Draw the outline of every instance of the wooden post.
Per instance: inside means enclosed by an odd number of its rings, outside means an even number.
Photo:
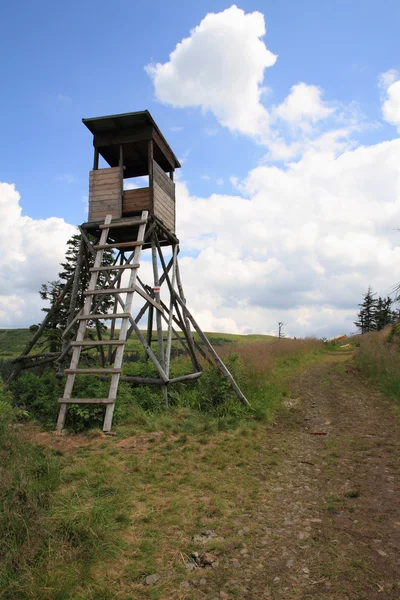
[[[82,266],[84,258],[84,242],[81,236],[80,240],[75,270],[74,275],[69,311],[67,325],[74,319],[76,307],[79,288],[79,284],[81,273]]]
[[[111,324],[110,333],[110,340],[114,339],[115,323],[117,322],[113,319]],[[113,347],[109,345],[108,352],[108,363],[111,364],[113,356]],[[117,312],[118,306],[118,302],[116,298],[114,300],[113,313],[115,314]],[[120,254],[120,265],[124,264],[123,263],[124,258],[124,254],[122,251]],[[118,279],[116,283],[117,287],[120,287],[121,279],[122,278]]]
[[[57,301],[49,311],[45,317],[37,330],[31,339],[27,344],[22,352],[21,351],[20,357],[27,356],[35,344],[39,339],[43,333],[49,320],[50,320],[58,308],[73,283],[74,276],[72,276],[66,283]],[[21,370],[21,367],[17,364],[10,374],[6,382],[8,384],[16,378]]]
[[[120,188],[119,209],[119,218],[122,218],[123,214],[123,177],[124,173],[123,156],[123,146],[124,145],[120,144],[119,149],[119,158],[120,180]]]
[[[194,328],[207,349],[213,358],[217,366],[225,377],[230,383],[233,389],[242,403],[249,406],[249,403],[244,395],[241,391],[231,374],[223,362],[220,358],[207,338],[184,303],[175,291],[171,292],[176,295],[175,296],[190,320]]]
[[[79,246],[76,265],[75,269],[70,301],[70,304],[67,322],[67,327],[74,320],[76,308],[82,265],[85,259],[87,260],[84,243],[82,236],[81,235]],[[64,359],[60,359],[57,372],[62,373],[63,371],[63,365]],[[64,338],[64,342],[62,348],[62,356],[65,350],[68,345],[68,338]],[[87,263],[87,269],[89,269],[89,265]]]
[[[153,319],[154,307],[150,304],[149,305],[148,310],[148,314],[147,335],[147,344],[151,347],[152,338],[153,324]],[[147,361],[149,357],[147,353],[146,354],[146,361]]]
[[[185,306],[186,306],[186,297],[185,297],[183,288],[180,274],[180,270],[178,260],[177,261],[176,268],[176,272],[177,284],[179,292],[179,295]],[[184,313],[183,317],[184,317],[188,337],[191,341],[191,345],[193,346],[193,338],[191,330],[190,321],[186,314]],[[179,253],[179,248],[178,251]]]
[[[170,364],[171,351],[172,343],[172,333],[173,315],[173,311],[175,300],[172,293],[170,293],[170,303],[168,324],[167,337],[166,351],[165,364],[165,372],[169,378]],[[176,269],[177,247],[175,244],[173,247],[173,258],[172,276],[171,285],[173,291],[175,284]]]
[[[158,267],[157,250],[155,241],[153,236],[151,241],[152,257],[153,270],[154,284],[154,295],[157,302],[160,303],[160,283],[158,271]],[[157,338],[158,344],[158,358],[160,363],[165,371],[165,363],[163,341],[163,337],[161,315],[160,311],[156,310],[156,315]],[[162,391],[166,405],[168,405],[168,399],[167,390],[166,386],[162,386]],[[166,373],[166,374],[168,378],[168,374]]]
[[[99,150],[96,146],[94,149],[94,157],[93,170],[98,170],[99,164]]]
[[[190,353],[194,370],[198,372],[201,368],[197,360],[195,352],[194,345],[190,330],[190,325],[188,327],[184,318],[185,316],[185,312],[182,318],[180,314],[179,307],[175,299],[175,296],[172,292],[172,287],[168,272],[166,272],[165,263],[160,244],[157,235],[155,235],[155,239],[157,246],[161,263],[165,272],[165,276],[172,298],[173,296],[176,311],[180,321],[180,325],[181,329],[184,334],[187,341],[188,345],[191,350]],[[178,263],[176,259],[176,266],[178,266]],[[176,273],[178,276],[178,271]]]
[[[153,175],[153,161],[154,157],[153,148],[153,141],[152,139],[148,141],[148,164],[149,182],[149,186],[150,208],[150,215],[154,215],[154,198]]]

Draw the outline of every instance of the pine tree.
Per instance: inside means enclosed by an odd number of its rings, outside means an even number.
[[[391,324],[397,320],[397,312],[392,309],[393,301],[389,296],[383,299],[379,298],[378,301],[378,307],[381,300],[381,307],[377,314],[377,329],[380,330],[387,326],[387,325]]]
[[[76,266],[80,243],[80,234],[74,234],[67,243],[67,248],[65,262],[61,263],[62,270],[59,274],[59,280],[43,283],[39,292],[42,299],[50,302],[50,307],[41,308],[46,314],[59,299],[61,291],[66,283],[74,274]],[[52,352],[59,350],[62,344],[61,339],[62,333],[68,324],[69,310],[71,298],[71,288],[65,296],[58,309],[53,315],[46,328],[46,336],[45,348],[49,347]],[[93,266],[94,261],[92,255],[89,255],[88,260],[83,262],[80,272],[79,285],[77,299],[77,311],[82,307],[84,300],[84,292],[87,287],[90,275],[88,269]],[[114,298],[105,295],[101,305],[96,312],[106,314],[113,306]],[[113,265],[115,261],[112,251],[104,250],[102,264],[105,265]],[[100,273],[98,277],[98,287],[105,287],[106,281],[104,273]],[[115,275],[115,271],[108,271],[109,275],[112,279]]]
[[[377,330],[376,320],[377,306],[378,301],[374,297],[376,294],[372,292],[371,286],[369,286],[367,293],[363,297],[363,302],[359,304],[360,310],[358,314],[358,319],[354,323],[359,330],[362,334]]]

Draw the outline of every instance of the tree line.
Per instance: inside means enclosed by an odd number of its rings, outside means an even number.
[[[376,298],[376,294],[373,291],[370,285],[368,290],[363,296],[362,302],[358,305],[360,309],[357,316],[357,319],[354,323],[361,334],[381,330],[387,326],[395,322],[399,319],[399,310],[393,308],[394,300],[389,296],[384,298],[380,297]]]

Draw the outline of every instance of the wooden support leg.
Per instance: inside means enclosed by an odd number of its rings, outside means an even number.
[[[165,367],[166,374],[169,378],[172,341],[173,312],[175,300],[172,293],[170,295],[170,303],[168,323],[167,338],[166,350]],[[172,276],[171,285],[172,289],[174,289],[176,273],[177,246],[175,244],[173,247],[173,261]]]
[[[66,416],[67,412],[67,405],[68,404],[64,403],[60,404],[60,408],[56,426],[56,430],[59,431],[63,429],[65,425]]]
[[[147,344],[151,347],[152,338],[153,326],[153,317],[154,307],[151,305],[149,305],[148,314],[147,336]],[[146,354],[146,361],[147,361],[149,357],[147,353]]]
[[[188,345],[190,350],[190,354],[194,371],[196,372],[201,370],[201,367],[197,359],[195,351],[193,337],[192,339],[190,328],[190,322],[188,325],[188,320],[183,317],[180,313],[179,306],[175,298],[175,294],[172,293],[173,287],[168,272],[165,268],[165,262],[157,236],[155,236],[156,243],[161,263],[165,272],[165,278],[167,282],[171,296],[172,296],[174,305],[178,318],[180,327],[185,336]],[[177,281],[179,272],[177,257],[175,260]],[[201,349],[197,346],[199,351],[204,356],[202,357],[207,358]],[[178,254],[179,251],[179,246],[176,246]],[[186,305],[186,300],[184,300],[184,301]],[[179,283],[178,288],[179,290]]]
[[[230,383],[233,389],[241,402],[246,405],[250,407],[249,403],[237,384],[229,371],[214,349],[209,341],[195,320],[186,306],[178,295],[174,290],[173,292],[179,303],[182,307],[185,313],[190,320],[194,328],[207,349],[207,350],[214,360],[216,365],[220,370],[225,377]]]
[[[47,324],[54,314],[58,309],[60,304],[64,299],[67,293],[71,287],[73,283],[73,275],[66,283],[56,303],[52,307],[47,314],[40,325],[38,329],[22,351],[20,357],[27,356],[36,343],[39,339],[43,333],[45,329]],[[10,374],[6,382],[7,385],[17,377],[21,370],[21,364],[17,363],[15,367]]]
[[[152,259],[154,282],[154,295],[157,302],[160,303],[160,283],[158,271],[157,249],[155,240],[156,234],[154,234],[151,241],[152,253]],[[157,341],[158,339],[158,359],[165,372],[165,362],[163,341],[163,337],[161,315],[160,311],[156,311]],[[168,406],[168,394],[166,386],[162,386],[161,388],[166,406]],[[168,378],[167,372],[166,374]]]

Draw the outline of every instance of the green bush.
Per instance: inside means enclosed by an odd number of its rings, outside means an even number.
[[[26,371],[17,379],[11,383],[10,388],[12,395],[12,401],[13,405],[28,411],[30,415],[37,419],[46,427],[54,427],[58,412],[58,398],[62,396],[63,390],[63,382],[56,378],[54,371],[50,369],[46,369],[43,374],[39,375],[31,371]]]

